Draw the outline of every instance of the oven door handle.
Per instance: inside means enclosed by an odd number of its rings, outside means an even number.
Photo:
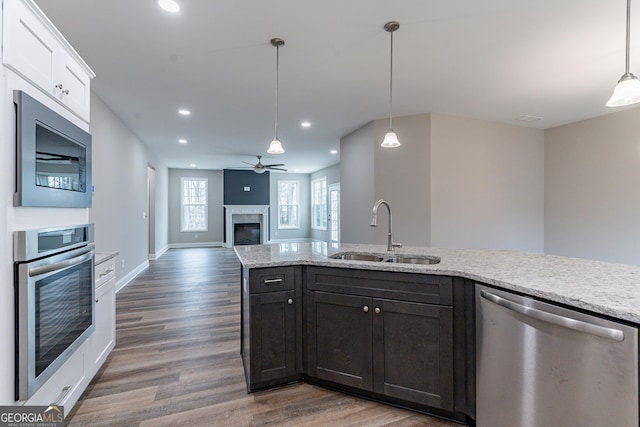
[[[93,247],[83,252],[78,256],[72,258],[48,265],[36,267],[29,269],[28,274],[30,277],[34,277],[60,270],[80,264],[85,261],[90,260],[93,256]]]

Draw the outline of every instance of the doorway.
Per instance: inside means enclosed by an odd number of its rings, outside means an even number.
[[[148,222],[148,260],[156,260],[155,239],[155,211],[156,183],[155,168],[148,164],[147,169],[147,208],[148,216],[147,214]]]
[[[340,241],[340,183],[336,184],[332,184],[328,186],[329,206],[329,214],[328,218],[329,222],[329,238],[327,243],[331,246],[337,246]]]

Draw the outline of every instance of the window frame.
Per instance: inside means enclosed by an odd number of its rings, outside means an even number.
[[[277,214],[278,220],[277,229],[300,229],[300,180],[277,180]],[[281,222],[281,206],[283,206],[281,203],[281,191],[280,184],[282,183],[294,184],[296,186],[295,197],[295,203],[291,204],[286,204],[285,206],[295,206],[296,220],[297,225],[283,225]]]
[[[327,193],[328,189],[326,176],[311,180],[311,229],[326,231],[328,223],[328,211],[327,213],[328,206]],[[321,206],[322,217],[320,219],[325,225],[316,226],[316,221],[317,217],[316,212],[316,208],[317,204],[315,202],[317,198],[320,199],[319,207]],[[321,194],[316,198],[316,194],[315,187],[317,183],[322,183],[320,190]]]
[[[207,232],[209,223],[208,212],[209,210],[208,177],[180,177],[180,232],[186,233]],[[196,204],[194,203],[185,203],[185,181],[203,181],[205,186],[205,202]],[[204,206],[204,228],[193,229],[185,227],[185,216],[184,211],[186,206]]]

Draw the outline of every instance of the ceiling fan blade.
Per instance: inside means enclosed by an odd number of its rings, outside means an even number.
[[[276,167],[285,166],[285,164],[271,164],[267,165],[263,165],[266,167]]]
[[[287,169],[280,168],[276,167],[268,167],[268,169],[273,170],[283,171],[287,171]]]
[[[244,163],[253,167],[257,166],[256,165],[248,162],[243,161],[242,163]]]

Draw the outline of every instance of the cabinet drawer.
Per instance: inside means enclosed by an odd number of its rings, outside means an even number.
[[[250,270],[250,293],[275,292],[273,291],[291,290],[295,289],[295,267],[273,267],[275,268],[254,269]]]
[[[95,266],[95,288],[98,288],[107,281],[115,277],[115,259],[111,259]]]
[[[346,294],[424,303],[444,305],[452,305],[453,297],[453,279],[448,276],[442,276],[396,272],[375,271],[351,269],[316,267],[308,267],[306,275],[307,289]]]

